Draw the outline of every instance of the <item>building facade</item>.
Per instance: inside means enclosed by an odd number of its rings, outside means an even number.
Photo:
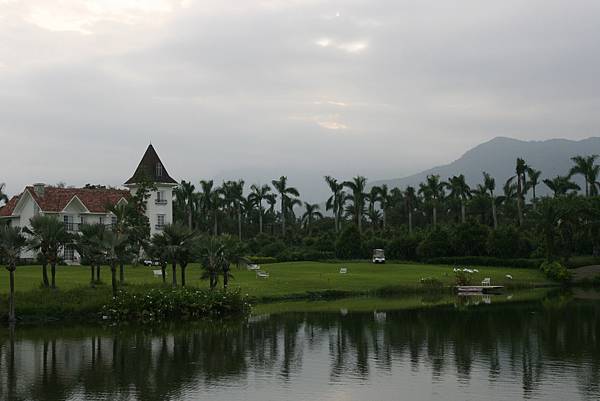
[[[37,214],[51,215],[64,222],[67,232],[78,233],[82,224],[103,224],[110,228],[116,221],[116,217],[109,211],[109,207],[128,202],[133,194],[137,192],[142,182],[152,183],[156,190],[151,191],[147,204],[146,214],[150,222],[151,235],[161,231],[165,224],[171,223],[173,214],[172,207],[173,189],[177,186],[177,182],[170,177],[152,144],[147,149],[132,177],[124,185],[129,189],[120,189],[100,187],[68,188],[50,186],[39,183],[27,187],[18,195],[11,198],[8,203],[0,208],[0,222],[13,226],[24,227],[29,227],[31,218]],[[64,251],[63,258],[74,263],[79,262],[79,255],[71,248],[67,247]],[[29,251],[22,254],[23,258],[32,259],[36,257]]]

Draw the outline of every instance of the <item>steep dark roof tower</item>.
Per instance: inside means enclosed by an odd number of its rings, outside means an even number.
[[[155,150],[153,146],[150,143],[135,172],[131,178],[125,182],[125,185],[132,185],[147,180],[154,183],[177,184],[177,183],[174,179],[170,177],[167,171]]]

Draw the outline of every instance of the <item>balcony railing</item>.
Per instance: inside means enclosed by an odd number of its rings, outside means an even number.
[[[65,227],[65,230],[69,232],[80,232],[81,230],[82,223],[64,223]],[[109,230],[113,229],[115,225],[111,223],[107,223],[109,224],[104,224],[105,228],[105,229]],[[95,224],[93,223],[89,223],[89,225]]]
[[[167,204],[167,200],[165,199],[155,199],[155,204],[158,205],[165,205]]]

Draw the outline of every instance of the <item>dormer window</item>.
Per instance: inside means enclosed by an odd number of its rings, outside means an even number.
[[[156,165],[156,176],[158,177],[162,177],[163,173],[163,167],[161,163],[159,161]]]

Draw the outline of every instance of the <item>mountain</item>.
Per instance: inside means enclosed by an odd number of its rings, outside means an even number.
[[[453,175],[464,174],[467,182],[472,188],[483,181],[482,172],[485,171],[491,174],[496,180],[496,189],[500,192],[505,181],[515,174],[515,166],[517,157],[523,158],[529,166],[542,171],[541,179],[554,177],[558,175],[567,175],[573,163],[570,158],[577,155],[583,155],[600,154],[600,137],[593,137],[577,141],[564,139],[553,139],[541,141],[525,141],[504,137],[497,137],[471,149],[458,159],[446,165],[435,167],[413,175],[402,178],[373,181],[370,185],[378,185],[387,184],[390,188],[395,187],[404,188],[409,185],[417,187],[428,175],[437,174],[444,180]],[[547,194],[550,190],[542,183],[535,191],[541,195]],[[574,177],[573,180],[583,187],[584,180],[580,177]]]

